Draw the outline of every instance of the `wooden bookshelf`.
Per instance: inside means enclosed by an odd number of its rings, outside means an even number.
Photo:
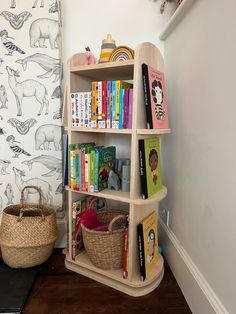
[[[85,252],[79,256],[74,260],[71,259],[71,225],[69,222],[69,247],[66,252],[66,257],[65,264],[67,268],[84,275],[132,296],[140,296],[148,293],[155,289],[161,282],[164,272],[163,259],[161,255],[153,272],[144,282],[140,281],[140,276],[138,256],[137,233],[137,226],[140,221],[147,216],[154,210],[158,210],[159,203],[167,194],[167,189],[164,185],[159,192],[146,200],[142,199],[140,192],[141,190],[140,182],[139,163],[138,140],[142,138],[160,136],[170,133],[171,129],[157,130],[146,130],[146,115],[144,101],[141,67],[142,62],[163,71],[164,66],[163,59],[157,47],[150,43],[144,43],[139,45],[135,52],[135,59],[122,62],[114,62],[102,64],[90,65],[83,65],[84,60],[79,53],[75,55],[68,61],[68,75],[69,81],[67,95],[72,92],[89,91],[92,80],[113,80],[124,79],[133,81],[133,104],[132,129],[90,129],[72,128],[71,121],[71,109],[69,101],[66,111],[68,119],[64,119],[67,132],[68,132],[68,143],[70,144],[94,141],[98,145],[116,145],[117,149],[118,158],[130,158],[131,162],[131,166],[130,193],[125,193],[120,191],[108,190],[104,190],[98,193],[75,191],[67,187],[68,217],[70,222],[72,218],[71,207],[72,202],[83,195],[91,195],[107,199],[113,202],[117,202],[118,207],[121,201],[129,210],[128,265],[128,279],[122,279],[123,270],[106,271],[98,268],[93,265]]]

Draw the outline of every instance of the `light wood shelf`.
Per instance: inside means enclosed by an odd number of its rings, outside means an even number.
[[[163,256],[159,255],[157,264],[151,275],[143,283],[138,276],[135,277],[131,280],[123,278],[123,273],[122,269],[114,270],[105,270],[98,268],[92,264],[86,252],[83,252],[82,254],[76,257],[75,261],[73,260],[67,254],[66,261],[66,267],[71,270],[77,272],[86,276],[90,278],[98,281],[108,285],[118,290],[126,293],[132,296],[136,297],[145,295],[150,292],[158,286],[162,279],[164,274],[164,265]]]
[[[102,129],[96,128],[78,128],[75,127],[71,128],[71,131],[75,132],[79,132],[96,133],[102,133],[115,134],[119,133],[120,134],[132,134],[132,130],[130,129],[118,129],[106,128]]]
[[[139,161],[138,140],[141,138],[159,136],[170,133],[171,129],[149,130],[145,129],[146,125],[146,114],[144,100],[141,64],[145,63],[164,72],[164,64],[163,59],[157,47],[150,43],[142,43],[135,51],[135,59],[121,62],[115,62],[92,65],[83,65],[82,54],[76,54],[68,61],[68,74],[69,80],[67,93],[88,91],[91,87],[91,81],[126,79],[133,81],[133,106],[132,129],[101,129],[77,128],[71,127],[71,110],[70,103],[68,103],[67,114],[67,120],[64,124],[68,126],[68,143],[72,144],[81,142],[95,141],[97,145],[117,145],[117,155],[124,153],[119,158],[128,157],[131,159],[130,178],[130,192],[126,193],[119,191],[105,189],[99,192],[91,192],[75,191],[67,187],[68,220],[72,221],[71,205],[74,200],[79,198],[76,196],[90,195],[117,202],[117,206],[128,206],[129,212],[128,267],[128,279],[123,279],[122,274],[122,270],[115,270],[109,271],[100,269],[94,266],[90,261],[86,253],[82,254],[74,262],[71,258],[71,224],[69,224],[69,248],[66,255],[65,264],[67,268],[128,294],[132,296],[139,296],[144,295],[154,290],[160,283],[164,273],[163,258],[159,255],[159,261],[150,277],[141,282],[138,259],[137,232],[137,225],[142,219],[150,214],[153,210],[157,210],[158,203],[167,196],[167,189],[164,185],[161,190],[151,197],[145,200],[140,196],[140,182]],[[127,203],[121,205],[119,202]]]

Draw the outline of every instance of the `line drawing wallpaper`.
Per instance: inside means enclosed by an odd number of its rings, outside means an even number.
[[[11,204],[18,204],[20,200],[20,191],[26,185],[36,185],[41,188],[44,202],[55,207],[58,219],[63,219],[65,214],[62,204],[62,140],[61,131],[62,93],[60,84],[62,79],[61,46],[61,35],[60,4],[59,0],[1,0],[0,11],[0,220],[3,208]],[[38,197],[34,190],[28,190],[25,196],[26,201],[36,201]]]

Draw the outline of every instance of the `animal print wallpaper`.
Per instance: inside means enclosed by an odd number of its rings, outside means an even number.
[[[0,9],[0,218],[3,209],[8,205],[20,203],[20,192],[25,185],[35,185],[41,188],[44,202],[50,204],[56,208],[58,219],[63,218],[64,214],[62,207],[62,151],[61,118],[62,94],[60,85],[61,81],[62,68],[60,54],[61,37],[60,32],[60,0],[1,0]],[[26,201],[38,199],[33,189],[28,189],[25,195]]]

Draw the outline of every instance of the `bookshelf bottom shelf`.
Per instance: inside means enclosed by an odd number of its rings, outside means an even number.
[[[88,258],[87,254],[83,254],[78,260],[74,261],[67,256],[66,255],[65,264],[66,268],[104,284],[122,292],[134,297],[137,297],[145,295],[151,292],[161,283],[164,273],[164,266],[163,259],[161,255],[159,255],[159,260],[157,266],[155,270],[155,275],[151,280],[146,279],[143,283],[138,278],[132,281],[122,278],[122,270],[116,270],[106,271],[98,268],[93,265]]]

